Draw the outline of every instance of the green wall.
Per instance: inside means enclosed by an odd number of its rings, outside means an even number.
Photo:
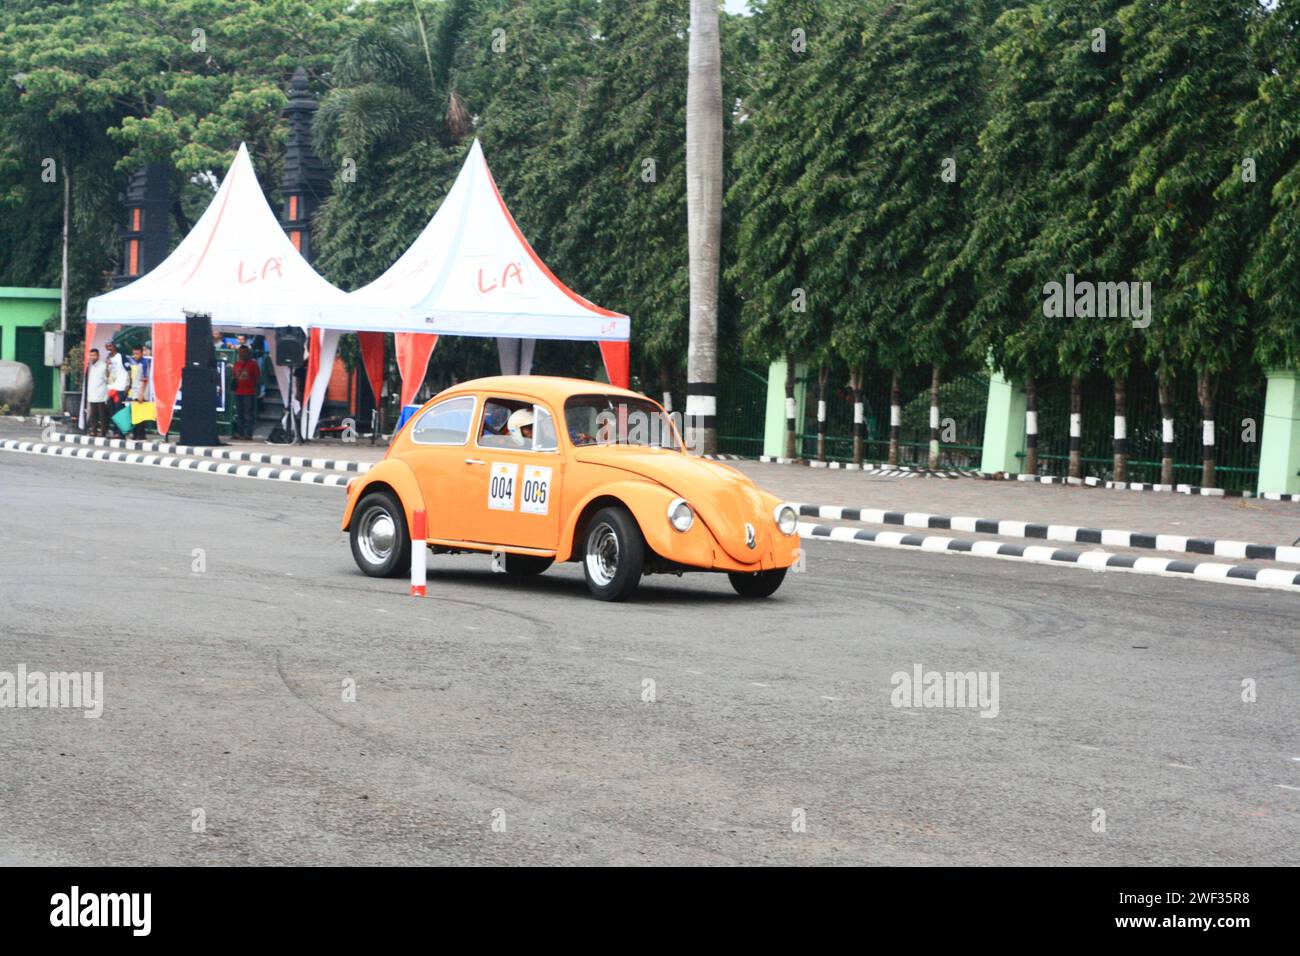
[[[60,289],[12,287],[0,287],[0,359],[8,361],[18,360],[18,328],[42,329],[47,319],[59,311]],[[38,389],[33,396],[32,409],[54,409],[61,406],[56,395],[57,385],[56,370],[43,367],[43,334],[39,341],[40,353],[36,355],[36,366],[31,366]],[[42,381],[49,384],[42,388]]]

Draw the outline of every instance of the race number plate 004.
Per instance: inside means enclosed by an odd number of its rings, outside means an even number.
[[[490,470],[488,494],[488,508],[494,510],[513,511],[517,484],[518,465],[509,463],[493,462]]]
[[[548,515],[551,490],[552,469],[548,467],[525,465],[523,472],[523,478],[520,493],[520,513],[540,515]]]

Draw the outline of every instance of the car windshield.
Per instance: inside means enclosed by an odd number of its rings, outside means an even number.
[[[680,450],[679,436],[670,419],[659,406],[649,400],[621,395],[594,394],[571,397],[565,403],[565,422],[570,439],[574,445],[623,445]]]

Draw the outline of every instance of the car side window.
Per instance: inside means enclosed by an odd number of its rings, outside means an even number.
[[[534,405],[535,421],[533,450],[538,451],[554,452],[558,450],[558,439],[553,417],[547,409],[539,405]]]
[[[433,406],[417,419],[412,428],[412,442],[424,445],[463,445],[467,443],[476,401],[471,395],[451,399]]]
[[[558,440],[553,416],[545,407],[522,400],[494,397],[485,400],[476,441],[480,448],[496,448],[514,451],[542,451],[553,452],[558,450]]]
[[[527,406],[523,403],[497,398],[490,398],[485,401],[476,443],[481,447],[510,449],[519,447],[512,441],[508,427],[510,417],[516,410]]]

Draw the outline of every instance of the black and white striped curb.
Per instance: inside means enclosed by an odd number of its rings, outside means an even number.
[[[1039,476],[1023,474],[969,472],[970,477],[985,480],[1007,480],[1050,485],[1063,485],[1120,490],[1151,492],[1208,497],[1236,497],[1274,501],[1293,502],[1300,501],[1300,494],[1293,494],[1212,488],[1187,484],[1169,484],[1113,481],[1096,477],[1075,478],[1059,476]]]
[[[878,476],[893,477],[929,477],[951,479],[967,477],[967,473],[954,469],[940,469],[936,470],[914,466],[893,466],[864,463],[860,465],[852,463],[836,461],[820,461],[812,460],[808,462],[808,467],[833,470],[860,471]]]
[[[868,463],[859,464],[839,461],[822,461],[769,456],[759,456],[756,460],[762,463],[789,465],[796,464],[818,469],[859,471],[879,477],[895,477],[906,478],[925,477],[950,479],[967,477],[969,473],[954,469],[946,469],[934,470],[917,466],[891,466]]]
[[[350,477],[343,474],[286,468],[260,467],[248,464],[226,463],[170,456],[75,447],[71,445],[8,440],[0,441],[0,451],[37,454],[149,466],[234,477],[250,478],[339,487],[346,487]]]
[[[1300,592],[1300,573],[1289,570],[1252,568],[1208,562],[1190,562],[1171,559],[1113,554],[1101,551],[1078,551],[1035,545],[1020,545],[989,541],[974,541],[935,536],[818,525],[800,522],[798,529],[802,539],[835,541],[878,547],[961,554],[1040,564],[1185,578]]]
[[[52,441],[85,446],[105,447],[157,452],[165,454],[218,459],[320,470],[348,472],[360,474],[370,471],[373,463],[342,459],[321,459],[275,455],[267,453],[240,451],[229,448],[202,446],[185,446],[166,443],[74,435],[55,432],[49,436]]]
[[[1240,497],[1248,499],[1256,499],[1291,502],[1300,501],[1300,494],[1290,494],[1270,492],[1257,492],[1249,490],[1229,490],[1182,484],[1173,485],[1127,482],[1106,481],[1103,487],[1113,490],[1150,491],[1200,496],[1221,497]]]
[[[962,516],[946,516],[915,512],[903,512],[798,503],[791,502],[801,516],[874,524],[957,531],[1029,539],[1200,554],[1247,560],[1262,560],[1300,564],[1300,547],[1256,544],[1238,541],[1153,533]]]
[[[719,461],[740,461],[747,460],[745,456],[733,454],[726,454],[719,453],[699,456],[705,459]]]
[[[24,416],[16,415],[8,415],[3,417],[9,421],[17,423],[32,423],[42,425],[46,425],[51,424],[54,420],[50,415],[28,415]]]
[[[1229,496],[1251,496],[1252,492],[1230,491],[1220,488],[1208,488],[1186,484],[1174,484],[1170,485],[1134,482],[1118,482],[1097,477],[1076,478],[1065,476],[1052,476],[1021,474],[973,472],[972,477],[985,480],[1012,480],[1029,483],[1100,488],[1111,490],[1149,491],[1218,497]]]

